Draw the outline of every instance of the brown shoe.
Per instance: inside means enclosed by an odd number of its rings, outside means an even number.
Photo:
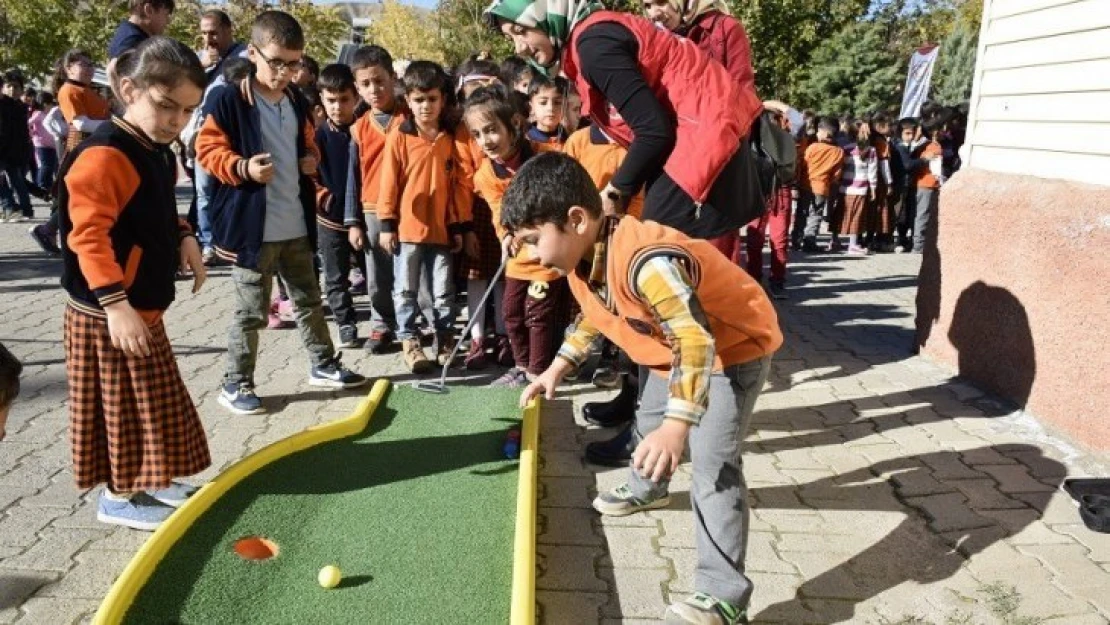
[[[433,363],[427,357],[420,343],[419,339],[406,339],[402,341],[402,350],[405,361],[411,372],[415,374],[421,374],[429,372],[433,367]]]
[[[443,335],[436,340],[437,361],[440,366],[445,366],[455,349],[456,345],[456,340],[453,336]]]

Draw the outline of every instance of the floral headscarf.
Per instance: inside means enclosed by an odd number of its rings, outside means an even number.
[[[537,28],[546,34],[551,41],[558,55],[566,43],[574,26],[591,14],[604,8],[598,0],[494,0],[484,11],[485,20],[495,27],[498,19],[515,23],[526,27]]]

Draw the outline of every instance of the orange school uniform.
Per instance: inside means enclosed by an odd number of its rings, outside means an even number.
[[[599,190],[605,187],[619,168],[627,153],[627,149],[614,142],[597,127],[591,126],[577,131],[570,136],[563,148],[563,152],[575,159],[584,167]],[[638,219],[642,216],[644,196],[642,191],[631,197],[626,213]]]
[[[450,246],[453,235],[460,224],[456,212],[454,195],[461,187],[457,182],[454,133],[442,129],[432,141],[421,136],[413,120],[407,120],[388,135],[384,152],[377,212],[384,232],[397,232],[399,242]]]

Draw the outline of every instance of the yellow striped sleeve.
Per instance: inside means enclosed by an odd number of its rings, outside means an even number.
[[[655,255],[645,259],[633,268],[634,283],[641,298],[650,306],[662,331],[672,350],[673,355],[665,417],[677,419],[697,424],[707,409],[709,387],[715,356],[715,341],[708,322],[699,302],[690,276],[680,260],[670,255]]]
[[[575,330],[570,335],[566,336],[558,352],[557,356],[571,363],[576,367],[580,367],[587,359],[591,345],[598,337],[600,333],[598,329],[586,319],[584,315],[579,315],[575,325]]]

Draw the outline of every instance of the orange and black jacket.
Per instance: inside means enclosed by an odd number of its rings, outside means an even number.
[[[87,313],[102,316],[104,306],[126,300],[139,311],[163,311],[175,299],[175,273],[179,263],[180,239],[191,234],[189,228],[177,215],[175,191],[177,172],[175,156],[166,145],[155,144],[139,129],[115,117],[111,123],[103,124],[73,151],[60,174],[58,205],[63,263],[62,284],[68,294],[71,305]]]
[[[197,162],[216,179],[209,205],[215,251],[219,256],[244,268],[257,268],[263,237],[266,214],[266,185],[250,179],[247,166],[249,157],[267,152],[263,145],[260,116],[251,86],[251,77],[236,85],[228,85],[210,96],[204,110],[205,121],[196,138]],[[298,90],[287,87],[285,94],[293,105],[301,132],[296,137],[298,158],[313,156],[319,161],[320,156],[315,142],[314,127],[307,115],[308,104]],[[312,176],[301,174],[298,169],[301,202],[309,239],[314,249],[316,244],[316,187]]]

